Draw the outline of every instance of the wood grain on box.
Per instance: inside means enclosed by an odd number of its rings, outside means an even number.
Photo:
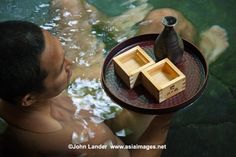
[[[184,90],[185,89],[185,85],[186,79],[184,74],[167,58],[165,58],[157,63],[146,68],[142,70],[142,83],[145,88],[152,94],[153,94],[159,103],[171,97]]]
[[[151,65],[155,64],[154,60],[149,56],[146,53],[140,46],[136,46],[119,55],[113,58],[114,67],[115,71],[120,78],[124,81],[127,86],[131,89],[135,86],[141,83],[141,79],[140,72]]]

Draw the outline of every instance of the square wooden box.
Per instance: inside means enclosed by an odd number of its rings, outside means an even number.
[[[141,79],[140,72],[144,69],[153,64],[155,64],[154,60],[148,55],[146,53],[140,46],[136,46],[117,56],[113,58],[114,67],[115,71],[119,76],[131,90],[134,86],[135,86],[141,83]]]
[[[153,65],[152,65],[147,68],[142,70],[142,83],[145,88],[152,94],[153,94],[159,103],[171,97],[184,90],[185,88],[185,84],[186,78],[184,74],[167,58],[166,58]]]

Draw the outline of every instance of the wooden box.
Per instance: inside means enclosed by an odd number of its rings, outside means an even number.
[[[184,90],[185,88],[185,83],[186,79],[184,74],[167,58],[166,58],[153,65],[148,67],[148,68],[142,70],[142,83],[145,88],[152,94],[153,94],[159,103],[171,97]]]
[[[155,64],[154,60],[149,56],[146,53],[140,46],[136,46],[117,56],[113,58],[114,67],[115,71],[120,78],[124,81],[127,86],[131,89],[135,86],[141,83],[141,79],[140,72],[144,69],[153,64]]]

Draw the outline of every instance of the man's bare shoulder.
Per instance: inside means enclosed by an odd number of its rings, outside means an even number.
[[[34,149],[42,154],[58,154],[67,154],[64,156],[72,156],[76,155],[87,154],[87,156],[97,156],[95,157],[104,156],[116,156],[118,152],[117,150],[92,149],[87,149],[87,145],[96,145],[117,144],[117,138],[107,126],[103,123],[95,123],[91,118],[92,115],[86,111],[80,111],[80,118],[76,118],[74,115],[75,109],[67,97],[59,97],[55,102],[52,108],[52,116],[62,127],[58,130],[50,132],[46,132],[42,133],[35,131],[29,131],[17,128],[12,127],[12,130],[19,140],[19,144],[23,147],[29,149]],[[81,149],[69,147],[74,144],[86,146],[86,149],[82,148]],[[59,101],[61,103],[55,103]],[[121,141],[118,142],[121,143]]]
[[[118,152],[115,150],[93,149],[88,149],[88,145],[92,146],[93,145],[102,145],[117,144],[117,139],[115,135],[111,131],[104,123],[96,124],[90,121],[86,121],[85,123],[79,121],[75,121],[68,124],[63,124],[63,128],[58,131],[47,133],[39,133],[31,132],[20,130],[15,130],[16,135],[18,140],[19,139],[18,143],[23,147],[29,149],[34,149],[41,154],[53,154],[62,153],[67,155],[65,156],[71,156],[85,154],[89,157],[96,156],[96,157],[103,156],[103,157],[108,156],[116,156]],[[77,145],[84,146],[80,148],[76,147]],[[71,147],[73,144],[73,148]]]

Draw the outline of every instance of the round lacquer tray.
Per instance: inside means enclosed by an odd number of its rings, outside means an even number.
[[[204,90],[207,82],[208,76],[208,68],[205,60],[203,56],[197,48],[193,45],[186,41],[184,41],[184,47],[185,51],[181,62],[176,65],[186,76],[186,86],[185,90],[170,98],[160,103],[156,100],[154,96],[147,91],[142,85],[140,85],[132,89],[125,85],[125,84],[114,71],[114,66],[112,60],[112,58],[138,45],[150,56],[155,60],[153,52],[154,42],[158,34],[148,34],[131,38],[119,44],[112,49],[106,57],[103,65],[102,72],[102,85],[105,91],[111,99],[121,106],[130,110],[137,112],[149,114],[164,114],[176,111],[187,106],[191,104],[198,99]]]

